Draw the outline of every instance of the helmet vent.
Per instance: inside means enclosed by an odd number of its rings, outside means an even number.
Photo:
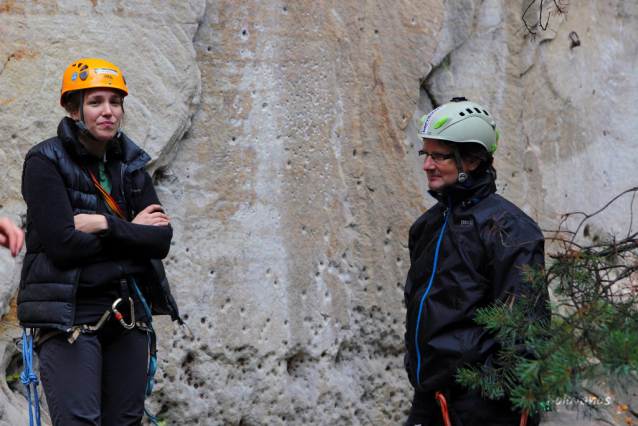
[[[483,110],[483,113],[487,116],[489,116],[489,113],[485,110]]]
[[[473,112],[470,108],[467,108],[466,111],[470,114],[474,113]]]
[[[475,111],[480,114],[481,112],[478,108],[474,108]]]
[[[82,66],[82,63],[78,63],[77,66],[78,68]]]
[[[465,113],[464,112],[460,112],[459,115],[463,117],[465,116]]]

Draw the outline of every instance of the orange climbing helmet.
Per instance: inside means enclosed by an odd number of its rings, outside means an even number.
[[[117,89],[121,91],[123,96],[127,96],[128,92],[125,81],[119,68],[107,61],[99,59],[86,58],[75,62],[65,70],[63,77],[63,81],[60,100],[60,104],[64,107],[66,94],[72,91],[100,87]]]

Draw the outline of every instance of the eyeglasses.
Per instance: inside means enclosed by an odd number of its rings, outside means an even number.
[[[455,158],[455,154],[453,153],[447,154],[435,153],[431,153],[431,154],[423,150],[419,150],[418,154],[420,155],[418,156],[424,155],[426,156],[425,161],[427,161],[427,156],[431,157],[434,162],[438,164],[443,162],[443,161],[448,159]]]

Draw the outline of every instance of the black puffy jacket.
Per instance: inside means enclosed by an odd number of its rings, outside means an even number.
[[[506,301],[510,295],[520,295],[525,285],[521,275],[521,266],[542,267],[544,263],[543,235],[535,222],[517,207],[497,194],[493,178],[488,174],[474,181],[450,185],[440,194],[432,194],[439,202],[422,215],[412,226],[409,233],[409,246],[411,263],[405,287],[405,301],[407,308],[405,341],[407,350],[405,364],[411,384],[419,391],[436,391],[454,387],[456,370],[468,363],[480,363],[495,366],[494,356],[500,347],[493,334],[474,322],[476,310],[489,305],[497,300]]]
[[[27,327],[51,327],[67,330],[74,324],[76,294],[83,269],[97,271],[92,274],[108,275],[109,270],[100,269],[101,264],[117,264],[123,253],[133,253],[137,258],[136,262],[147,262],[145,277],[140,286],[154,314],[169,314],[173,320],[180,319],[177,305],[171,294],[162,262],[136,247],[134,237],[122,246],[122,241],[116,241],[119,229],[126,228],[116,216],[106,215],[109,226],[108,234],[115,234],[112,238],[107,235],[96,237],[70,229],[63,239],[70,240],[74,238],[68,233],[80,233],[79,237],[92,239],[95,243],[105,247],[99,257],[90,257],[84,252],[79,252],[81,244],[70,245],[75,252],[59,256],[68,241],[43,241],[33,222],[31,212],[27,209],[27,252],[24,259],[17,302],[17,314],[21,325]],[[45,167],[51,167],[51,173],[57,173],[63,182],[72,211],[68,215],[101,213],[103,204],[89,174],[86,163],[81,156],[89,152],[78,142],[74,121],[67,117],[63,119],[58,127],[58,136],[40,143],[32,148],[25,157],[23,176],[23,195],[26,169],[30,159],[36,157],[42,160]],[[139,205],[139,193],[152,184],[145,168],[151,157],[122,133],[115,148],[119,161],[113,164],[119,165],[117,187],[122,191],[119,195],[125,216],[132,218],[144,207]],[[170,242],[171,229],[167,234],[166,250],[161,256],[165,256]],[[56,220],[56,211],[53,207],[51,211],[52,220]],[[41,200],[30,201],[42,204]]]

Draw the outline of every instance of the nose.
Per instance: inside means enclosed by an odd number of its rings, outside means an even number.
[[[103,111],[103,115],[107,116],[111,116],[112,114],[112,110],[111,106],[109,102],[105,102]]]
[[[424,162],[423,169],[425,171],[432,171],[436,169],[435,163],[432,159],[431,156],[428,155],[425,160]]]

